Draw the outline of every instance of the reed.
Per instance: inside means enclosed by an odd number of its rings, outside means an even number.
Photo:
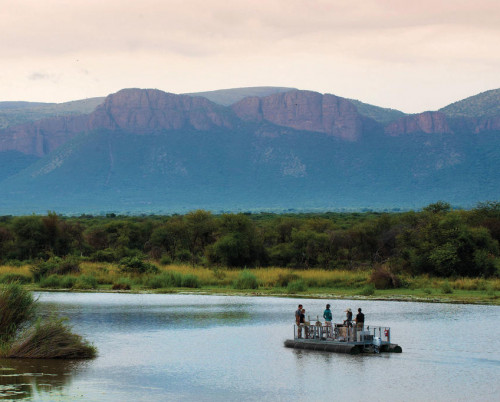
[[[70,328],[66,325],[63,319],[57,318],[51,318],[44,322],[38,322],[33,326],[21,334],[21,335],[12,345],[7,353],[6,357],[13,358],[52,359],[71,359],[92,358],[96,356],[97,352],[95,347],[87,342],[79,335],[72,333]]]
[[[5,342],[14,337],[19,330],[33,319],[36,313],[36,302],[31,293],[25,290],[18,283],[13,283],[2,286],[0,289],[0,342]]]

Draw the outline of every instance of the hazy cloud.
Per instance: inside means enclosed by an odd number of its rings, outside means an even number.
[[[283,85],[307,88],[328,92],[344,91],[341,95],[355,95],[359,98],[371,93],[374,100],[384,99],[373,92],[381,88],[393,88],[397,93],[401,84],[407,85],[406,91],[422,91],[422,80],[429,80],[427,88],[459,85],[450,89],[463,94],[499,86],[500,55],[496,50],[500,41],[500,2],[496,0],[422,0],[418,2],[395,0],[364,0],[360,3],[341,0],[209,0],[98,0],[3,0],[0,18],[0,47],[3,68],[12,70],[11,79],[0,82],[2,93],[9,93],[2,87],[12,80],[31,63],[49,71],[56,68],[66,76],[64,91],[69,94],[71,87],[91,89],[74,78],[79,71],[91,70],[95,80],[114,82],[101,90],[157,82],[156,86],[183,92],[247,85]],[[39,72],[29,75],[29,81],[49,82],[51,78]],[[383,105],[392,106],[400,97],[386,95],[388,101]],[[64,88],[54,88],[54,94]],[[352,91],[346,90],[350,82]]]

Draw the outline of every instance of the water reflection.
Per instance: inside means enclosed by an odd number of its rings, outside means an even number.
[[[346,300],[330,300],[335,319],[342,319],[346,308],[362,307],[370,324],[391,326],[393,330],[394,341],[402,345],[404,353],[396,355],[355,356],[284,348],[283,341],[292,336],[297,299],[186,295],[41,293],[41,308],[68,317],[75,330],[96,345],[99,351],[98,359],[82,362],[0,361],[0,395],[10,399],[51,400],[139,401],[168,400],[183,401],[240,400],[371,400],[498,400],[498,375],[500,343],[498,317],[499,307]],[[301,300],[313,319],[324,310],[325,300]]]
[[[0,359],[0,398],[4,399],[17,400],[31,398],[47,393],[62,395],[64,387],[70,384],[74,375],[83,371],[88,363],[87,361],[80,361],[32,359]]]

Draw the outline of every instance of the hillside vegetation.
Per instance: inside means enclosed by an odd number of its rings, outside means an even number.
[[[103,102],[104,98],[99,97],[60,103],[10,102],[0,102],[0,129],[46,118],[60,116],[86,114],[92,112],[97,106]]]
[[[439,110],[441,112],[450,117],[491,117],[500,115],[500,89],[493,89],[467,98],[451,104]]]

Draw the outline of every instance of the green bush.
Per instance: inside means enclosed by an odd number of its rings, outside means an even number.
[[[276,285],[280,286],[281,287],[286,287],[288,286],[290,282],[296,281],[300,279],[298,275],[294,273],[286,272],[288,273],[280,273],[277,280]]]
[[[73,276],[67,275],[66,275],[60,278],[60,284],[61,288],[68,289],[72,289],[77,281],[77,278]]]
[[[94,276],[90,275],[82,275],[77,278],[77,279],[74,285],[73,286],[74,289],[96,289],[98,285],[98,281],[97,280]]]
[[[141,257],[136,256],[134,257],[125,257],[120,260],[119,265],[119,270],[124,273],[138,274],[151,273],[156,273],[160,270],[153,264],[144,261]]]
[[[239,275],[237,279],[233,282],[233,288],[238,289],[257,289],[258,287],[258,282],[256,276],[247,270],[243,270]]]
[[[171,257],[167,254],[166,254],[161,257],[160,262],[163,265],[169,265],[173,262]]]
[[[198,288],[200,287],[200,283],[199,279],[196,275],[188,274],[183,276],[182,277],[181,285],[182,287],[193,288]]]
[[[447,280],[442,284],[441,288],[442,292],[446,294],[449,294],[453,293],[453,290]]]
[[[8,273],[0,276],[0,283],[8,284],[9,283],[17,283],[24,284],[31,283],[32,279],[31,277],[25,275],[12,273]]]
[[[61,288],[61,277],[55,274],[53,274],[47,277],[43,277],[40,279],[39,286],[42,288],[51,288],[56,289]]]
[[[120,279],[113,283],[112,285],[112,289],[115,290],[130,290],[132,287],[132,281],[128,278],[120,278]]]
[[[363,287],[359,293],[360,295],[365,296],[370,296],[375,294],[375,287],[373,284],[369,284],[364,287]]]
[[[79,267],[80,261],[77,257],[69,256],[64,258],[56,257],[52,257],[45,261],[39,263],[32,267],[31,270],[35,282],[40,281],[44,276],[55,274],[62,275],[81,272]]]
[[[158,275],[154,275],[147,278],[144,283],[145,287],[153,289],[165,288],[176,287],[182,287],[182,275],[176,272],[165,272]]]
[[[307,286],[305,282],[301,279],[297,280],[295,280],[288,283],[287,290],[290,294],[291,293],[303,292],[307,290]]]

